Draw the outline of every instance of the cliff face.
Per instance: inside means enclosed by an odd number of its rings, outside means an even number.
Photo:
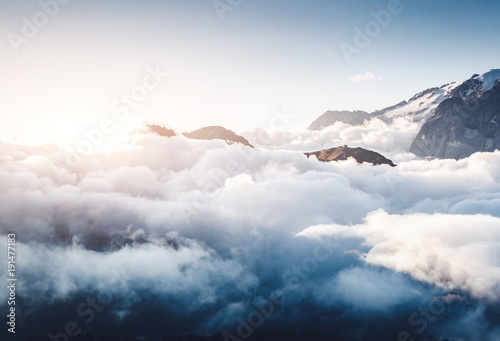
[[[386,158],[379,153],[361,148],[350,148],[346,146],[342,146],[340,147],[332,148],[314,152],[304,153],[308,158],[312,155],[314,155],[321,161],[325,162],[346,160],[350,157],[354,158],[358,163],[365,163],[363,162],[371,163],[375,165],[379,165],[386,164],[395,167],[396,165],[390,160]]]
[[[451,98],[446,100],[439,105],[434,115],[430,117],[422,127],[410,148],[410,152],[423,157],[429,156],[434,157],[459,159],[467,157],[476,152],[490,152],[500,149],[500,83],[496,82],[491,88],[485,87],[483,81],[473,78],[456,88]]]

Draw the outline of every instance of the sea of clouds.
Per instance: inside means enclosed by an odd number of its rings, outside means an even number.
[[[65,322],[79,318],[75,311],[80,302],[93,295],[104,294],[111,300],[91,324],[79,323],[87,331],[121,332],[128,335],[211,334],[225,330],[234,332],[260,306],[273,301],[275,309],[256,327],[261,328],[315,329],[367,340],[397,340],[404,332],[451,337],[460,340],[499,340],[500,328],[500,152],[477,153],[464,160],[422,160],[406,152],[420,125],[400,119],[390,125],[376,120],[357,128],[339,123],[320,132],[268,132],[260,129],[244,134],[255,149],[218,140],[198,141],[179,136],[170,138],[138,132],[112,152],[89,155],[76,167],[66,165],[67,152],[56,145],[33,146],[0,142],[0,244],[6,249],[6,233],[17,233],[18,295],[22,308],[19,328],[35,333],[64,330]],[[322,163],[301,153],[345,144],[373,149],[394,160],[398,167],[361,165],[352,160],[335,163]],[[0,290],[0,309],[7,311],[7,290]],[[6,282],[6,273],[2,271],[0,281]]]

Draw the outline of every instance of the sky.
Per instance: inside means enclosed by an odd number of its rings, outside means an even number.
[[[292,125],[295,129],[303,129],[326,110],[363,110],[371,112],[400,102],[427,88],[466,79],[475,73],[483,73],[498,66],[499,45],[498,41],[500,4],[496,1],[401,1],[384,25],[373,26],[373,12],[387,11],[392,1],[328,1],[264,0],[221,2],[225,8],[211,0],[173,1],[63,1],[55,7],[50,0],[17,2],[1,0],[0,48],[2,52],[0,90],[2,94],[0,140],[31,137],[33,141],[55,141],[63,144],[88,129],[98,126],[103,117],[119,122],[123,132],[131,129],[139,121],[155,121],[182,131],[190,131],[206,125],[222,125],[237,132],[267,125],[276,109],[294,114]],[[161,70],[164,75],[157,84],[150,80],[152,90],[139,89],[151,69]],[[131,95],[135,89],[140,101],[127,105],[130,113],[125,115],[121,94]],[[367,44],[355,45],[357,30],[366,31],[367,26],[372,29]],[[350,45],[358,51],[346,57],[340,47]],[[34,34],[25,26],[37,24]],[[53,16],[41,14],[42,7]]]

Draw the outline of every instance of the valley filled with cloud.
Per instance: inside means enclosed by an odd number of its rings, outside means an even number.
[[[15,231],[18,236],[18,298],[25,308],[19,326],[28,326],[31,333],[63,332],[66,323],[74,319],[85,331],[157,336],[189,334],[210,335],[225,330],[244,340],[244,323],[252,329],[275,328],[321,331],[364,340],[396,339],[411,335],[429,335],[467,340],[499,340],[498,305],[500,294],[500,152],[478,153],[462,160],[421,159],[407,152],[420,124],[399,118],[390,124],[375,119],[358,127],[339,123],[318,132],[256,129],[243,135],[257,148],[215,140],[190,140],[183,136],[165,137],[138,131],[111,152],[88,155],[74,168],[66,164],[67,151],[55,145],[34,146],[0,143],[0,220],[2,245],[6,245],[6,234]],[[377,150],[392,159],[398,166],[359,164],[352,160],[324,163],[301,152],[345,144]],[[93,314],[81,303],[92,297],[104,297],[105,306]],[[0,307],[6,308],[7,292],[1,291]],[[272,303],[272,312],[255,314]]]

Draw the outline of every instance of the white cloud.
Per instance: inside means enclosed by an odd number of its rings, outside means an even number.
[[[364,245],[370,247],[368,251],[362,253],[362,257],[370,264],[383,266],[398,272],[408,273],[417,280],[440,286],[448,290],[462,290],[470,293],[478,298],[486,298],[497,302],[500,298],[500,229],[500,218],[486,215],[411,214],[405,215],[390,215],[383,211],[369,213],[364,223],[348,227],[336,225],[310,227],[298,235],[316,237],[333,234],[343,237],[357,236],[364,239]]]
[[[15,231],[19,237],[19,266],[23,271],[23,291],[18,292],[34,311],[43,310],[47,301],[69,299],[81,291],[105,290],[132,305],[141,303],[138,298],[146,292],[160,304],[174,298],[188,303],[181,315],[206,309],[207,320],[197,321],[198,332],[215,332],[211,328],[232,327],[234,311],[249,313],[253,301],[278,293],[287,293],[287,308],[275,316],[285,321],[314,320],[311,311],[329,311],[335,307],[351,319],[357,319],[350,310],[408,315],[423,301],[451,290],[459,290],[458,294],[498,302],[500,278],[499,270],[500,236],[495,229],[500,223],[500,152],[475,154],[464,160],[419,160],[405,152],[418,125],[401,119],[390,125],[375,120],[361,127],[337,124],[320,132],[287,133],[278,131],[268,142],[269,147],[248,148],[238,144],[228,145],[222,141],[193,141],[183,137],[135,136],[129,144],[110,154],[97,154],[85,159],[77,169],[64,168],[64,152],[55,146],[33,147],[2,143],[0,167],[0,233]],[[393,156],[399,167],[359,165],[354,162],[324,163],[305,157],[301,151],[317,149],[330,143],[378,147]],[[336,238],[333,254],[302,282],[298,291],[280,280],[293,266],[311,257],[320,238],[333,232]],[[315,307],[292,316],[279,315],[302,308],[310,298]],[[467,333],[466,325],[452,330]],[[4,290],[0,295],[0,302],[7,302]],[[129,309],[124,303],[115,309]],[[293,237],[301,232],[307,238]],[[464,314],[458,309],[456,319]],[[107,273],[114,268],[113,278]],[[487,326],[487,317],[480,317]]]
[[[254,141],[255,145],[263,148],[277,150],[311,151],[335,147],[346,144],[352,147],[361,147],[379,152],[385,156],[391,158],[408,151],[413,140],[420,128],[420,124],[403,118],[396,118],[392,124],[386,123],[378,119],[373,119],[360,126],[354,126],[341,122],[337,122],[333,125],[318,131],[303,131],[299,132],[279,131],[266,132],[263,128],[257,128],[252,131],[242,134],[249,140]]]
[[[358,74],[351,77],[350,76],[350,80],[354,83],[358,83],[366,81],[375,79],[375,75],[373,73],[369,72],[368,72],[364,74]]]

